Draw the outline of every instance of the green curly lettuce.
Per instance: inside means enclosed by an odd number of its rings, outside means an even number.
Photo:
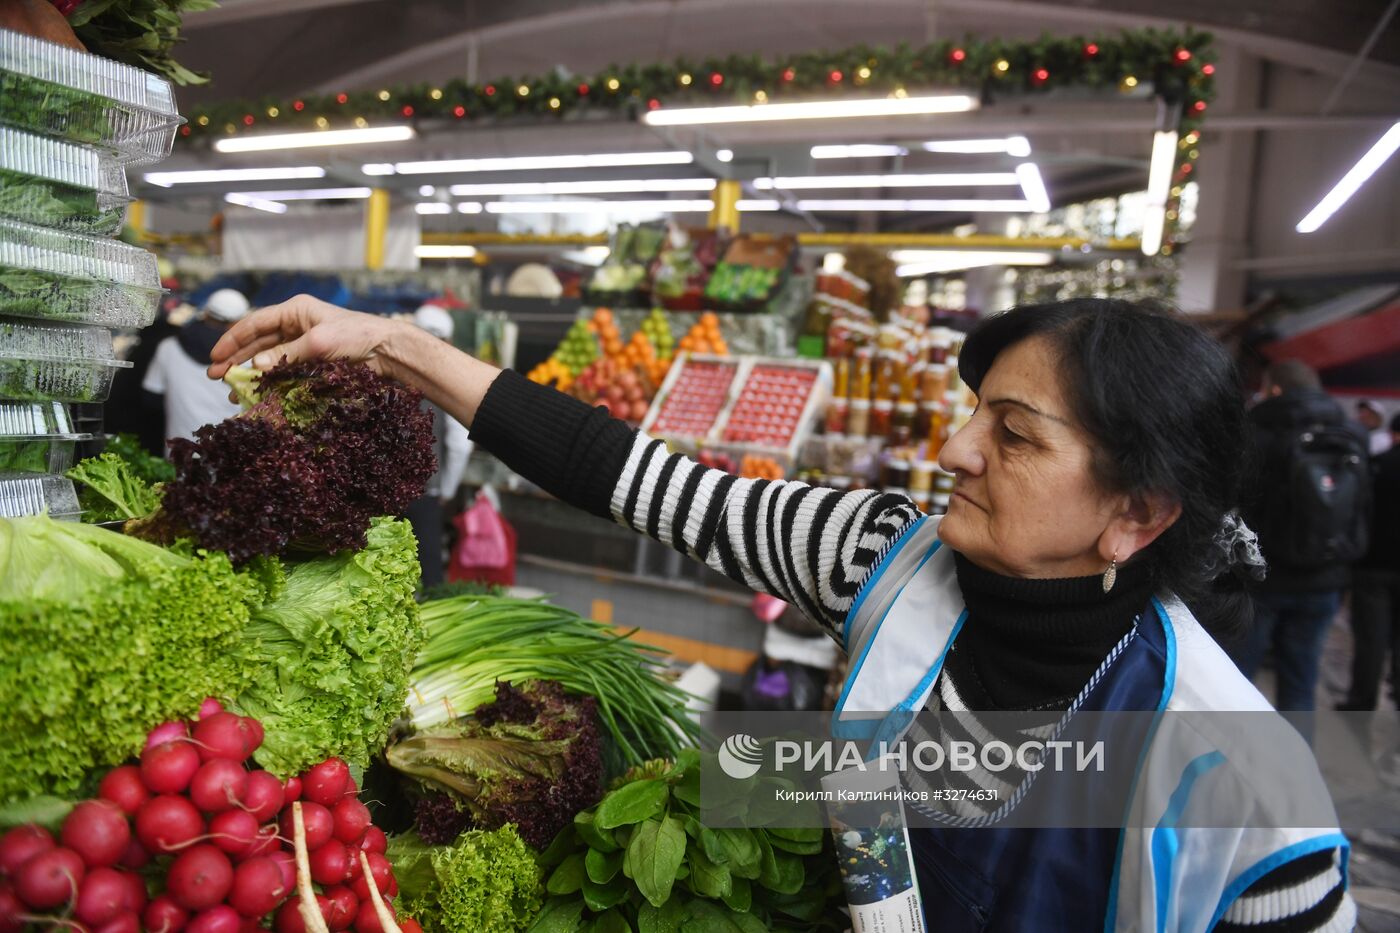
[[[267,735],[255,758],[266,769],[282,777],[294,774],[334,754],[353,764],[364,764],[385,744],[391,726],[404,710],[410,672],[424,635],[415,597],[420,575],[416,544],[408,522],[380,517],[371,523],[365,549],[288,564],[284,583],[255,614],[236,653],[236,663],[251,672],[254,681],[235,699],[234,708],[261,721]]]
[[[160,506],[160,493],[137,475],[127,460],[109,451],[98,456],[85,459],[64,474],[76,482],[81,483],[80,502],[84,511],[83,520],[92,523],[129,520],[151,514]]]
[[[261,601],[277,573],[275,565],[262,561],[239,573],[222,553],[179,553],[95,526],[36,516],[0,521],[0,643],[8,647],[0,656],[0,804],[44,793],[63,795],[76,791],[88,770],[120,764],[140,751],[147,731],[164,721],[194,716],[203,698],[236,696],[251,676],[234,654],[249,623],[250,608]]]
[[[543,903],[542,874],[533,851],[523,842],[512,825],[491,831],[470,831],[463,834],[450,846],[430,847],[414,834],[397,835],[390,843],[387,855],[393,865],[400,888],[400,911],[418,921],[426,933],[473,933],[485,930],[506,932],[527,930],[538,916]]]
[[[152,485],[173,480],[176,474],[174,465],[168,461],[153,455],[143,448],[138,438],[131,434],[121,433],[110,437],[103,451],[120,457],[127,462],[134,475],[148,484]]]

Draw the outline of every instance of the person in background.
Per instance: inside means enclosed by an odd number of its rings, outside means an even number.
[[[446,510],[459,488],[473,445],[466,428],[435,404],[425,401],[425,405],[432,410],[434,417],[434,440],[438,469],[428,483],[423,496],[410,505],[404,516],[411,522],[418,543],[419,559],[422,570],[422,584],[425,588],[444,582],[443,541]],[[413,321],[422,330],[443,341],[450,343],[454,332],[454,323],[450,314],[440,307],[426,303],[414,312]]]
[[[233,289],[218,289],[208,296],[199,315],[187,322],[175,335],[160,341],[142,383],[147,408],[153,411],[163,410],[165,415],[165,438],[193,438],[196,430],[204,425],[221,421],[238,413],[241,406],[229,400],[228,386],[208,381],[204,373],[210,362],[210,351],[230,326],[248,314],[251,304],[243,294]]]
[[[1365,440],[1337,403],[1323,391],[1316,371],[1298,360],[1274,362],[1264,374],[1263,400],[1249,412],[1256,476],[1254,501],[1247,501],[1242,513],[1258,535],[1261,549],[1270,566],[1266,579],[1254,589],[1255,622],[1253,630],[1231,651],[1241,671],[1252,679],[1271,649],[1277,661],[1277,708],[1281,711],[1314,711],[1321,649],[1326,630],[1336,615],[1348,580],[1349,562],[1360,557],[1366,544],[1355,542],[1355,524],[1365,520],[1355,486],[1367,486]],[[1305,734],[1311,731],[1308,717],[1297,723]],[[1349,474],[1338,465],[1348,463]]]
[[[1370,545],[1366,555],[1354,570],[1351,613],[1355,643],[1351,684],[1347,699],[1337,707],[1344,711],[1373,711],[1378,703],[1383,669],[1388,650],[1391,658],[1392,699],[1400,707],[1400,413],[1391,418],[1388,431],[1389,449],[1372,460],[1373,498]]]
[[[1385,429],[1383,412],[1370,400],[1360,400],[1356,407],[1356,418],[1368,434],[1369,442],[1369,451],[1372,456],[1377,456],[1386,452],[1393,446],[1392,436],[1393,432]]]

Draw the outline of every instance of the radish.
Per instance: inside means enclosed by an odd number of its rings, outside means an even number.
[[[186,927],[187,933],[240,933],[243,921],[235,909],[225,904],[219,904],[194,916]]]
[[[214,816],[209,823],[210,838],[214,845],[233,858],[240,860],[247,858],[260,841],[259,837],[260,827],[256,818],[246,811],[234,809],[225,811]]]
[[[53,836],[45,829],[32,823],[13,828],[0,839],[0,878],[13,877],[26,862],[41,853],[55,847]]]
[[[145,867],[151,860],[151,855],[137,838],[132,838],[122,856],[118,861],[116,865],[128,869],[135,870]]]
[[[211,717],[216,714],[223,711],[224,708],[218,700],[212,697],[209,697],[204,700],[199,708],[198,717],[201,720]]]
[[[213,845],[201,844],[192,847],[176,857],[168,869],[166,880],[167,890],[180,906],[192,911],[206,911],[223,901],[227,896],[233,883],[233,869],[227,855]],[[191,929],[199,918],[191,921]]]
[[[302,792],[302,782],[299,777],[293,776],[287,779],[284,785],[284,789],[285,803],[287,804],[300,799]]]
[[[262,857],[268,857],[279,851],[279,847],[283,839],[279,834],[277,824],[270,823],[260,827],[255,841],[243,858]]]
[[[141,929],[139,915],[129,912],[125,912],[118,915],[107,923],[95,929],[92,933],[140,933]]]
[[[295,895],[288,899],[276,913],[274,924],[274,929],[279,933],[306,933],[305,925],[300,912],[300,897]],[[323,917],[327,916],[329,909],[329,901],[323,896],[317,895],[316,900]]]
[[[359,847],[366,852],[384,854],[387,850],[387,838],[383,831],[377,827],[371,825]]]
[[[336,886],[326,890],[325,895],[331,907],[327,916],[327,924],[332,931],[339,931],[347,929],[352,925],[357,915],[359,907],[359,900],[347,886]]]
[[[148,748],[140,755],[140,768],[142,780],[146,787],[155,794],[176,794],[185,791],[200,765],[200,755],[192,746],[183,742],[168,742]]]
[[[170,742],[183,740],[188,737],[188,726],[183,722],[174,721],[165,723],[151,730],[147,737],[143,750]]]
[[[218,813],[236,806],[247,790],[248,774],[241,763],[226,759],[217,758],[208,761],[201,765],[190,782],[189,793],[192,802],[202,811],[208,813]]]
[[[85,874],[85,867],[81,856],[69,849],[58,847],[44,851],[27,861],[20,870],[15,880],[15,890],[20,899],[33,910],[50,910],[67,904],[75,898]]]
[[[24,926],[24,922],[20,919],[26,910],[11,886],[5,885],[0,885],[0,933],[20,933]]]
[[[348,766],[340,758],[332,757],[311,767],[303,776],[303,792],[306,800],[328,807],[338,802],[344,794],[350,778]]]
[[[146,803],[137,814],[135,824],[137,838],[150,853],[167,854],[177,851],[200,836],[205,828],[202,818],[192,803],[183,796],[163,795],[154,798]]]
[[[335,838],[346,845],[358,847],[371,825],[371,817],[368,807],[354,797],[346,797],[336,804],[332,811],[335,825],[334,830]]]
[[[296,881],[296,872],[295,857],[292,853],[285,850],[277,850],[267,857],[276,864],[282,874],[283,882],[289,891],[294,889]]]
[[[313,880],[324,886],[339,885],[348,879],[351,862],[350,854],[344,845],[334,840],[330,840],[309,854],[310,871]]]
[[[306,837],[306,845],[309,852],[319,848],[332,838],[334,825],[333,817],[327,808],[315,803],[302,803],[302,811]],[[293,818],[290,809],[283,813],[279,825],[283,838],[292,838],[294,834]]]
[[[98,927],[115,918],[118,914],[129,911],[127,904],[129,891],[127,882],[121,873],[109,867],[97,867],[87,874],[80,888],[74,910],[74,918],[91,927]]]
[[[354,924],[355,933],[387,933],[382,925],[374,904],[369,899],[362,899]],[[391,904],[385,904],[390,915],[394,917],[394,910]]]
[[[144,928],[151,933],[179,933],[189,923],[190,913],[177,904],[167,892],[159,896],[150,902],[143,913]]]
[[[124,902],[125,910],[139,914],[144,909],[148,901],[148,893],[145,880],[142,876],[134,872],[119,872],[126,887]]]
[[[88,800],[80,803],[71,811],[62,824],[61,835],[62,843],[79,854],[89,868],[104,867],[116,864],[123,856],[131,839],[131,830],[124,813],[115,803],[105,800]]]
[[[402,933],[424,933],[421,925],[415,920],[411,918],[406,918],[398,921]]]
[[[269,858],[253,858],[242,863],[235,870],[232,888],[227,901],[242,917],[259,918],[275,910],[291,892],[291,888],[285,884],[282,872],[277,863]]]
[[[208,761],[219,758],[242,762],[247,758],[250,751],[250,731],[242,718],[231,712],[223,711],[201,720],[195,726],[193,736],[201,760]]]
[[[367,853],[371,873],[375,881],[377,889],[387,895],[394,880],[390,863],[383,855],[376,853]],[[366,879],[362,876],[354,881],[351,886],[355,894],[363,901],[370,900],[369,886]]]
[[[142,781],[140,769],[135,765],[123,765],[108,772],[99,785],[99,797],[114,803],[129,816],[133,816],[152,795]]]
[[[247,786],[241,798],[241,805],[256,817],[260,824],[276,816],[283,806],[285,797],[283,785],[267,771],[254,771],[247,774]]]
[[[247,733],[248,740],[247,749],[250,756],[262,745],[265,735],[264,728],[257,719],[250,717],[244,717],[242,723]]]

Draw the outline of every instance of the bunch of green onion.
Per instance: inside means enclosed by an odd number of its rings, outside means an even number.
[[[421,729],[460,717],[495,699],[497,680],[518,684],[531,680],[555,680],[571,691],[596,697],[601,719],[628,767],[655,758],[673,758],[680,749],[699,745],[703,732],[685,708],[690,696],[661,675],[664,651],[632,640],[632,632],[622,632],[541,600],[469,595],[424,602],[420,610],[427,635],[411,677],[413,682],[408,699],[414,726]]]

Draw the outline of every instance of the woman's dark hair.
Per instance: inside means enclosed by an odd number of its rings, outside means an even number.
[[[1181,505],[1181,515],[1143,554],[1151,569],[1154,585],[1176,592],[1217,637],[1232,638],[1251,618],[1242,569],[1233,568],[1215,541],[1225,515],[1239,505],[1249,443],[1243,389],[1233,360],[1215,339],[1164,307],[1121,300],[1087,298],[1018,307],[984,320],[968,337],[959,359],[960,375],[975,392],[1000,352],[1033,336],[1047,339],[1058,358],[1063,389],[1077,421],[1095,441],[1093,465],[1096,481],[1105,489],[1132,494],[1164,494]]]

